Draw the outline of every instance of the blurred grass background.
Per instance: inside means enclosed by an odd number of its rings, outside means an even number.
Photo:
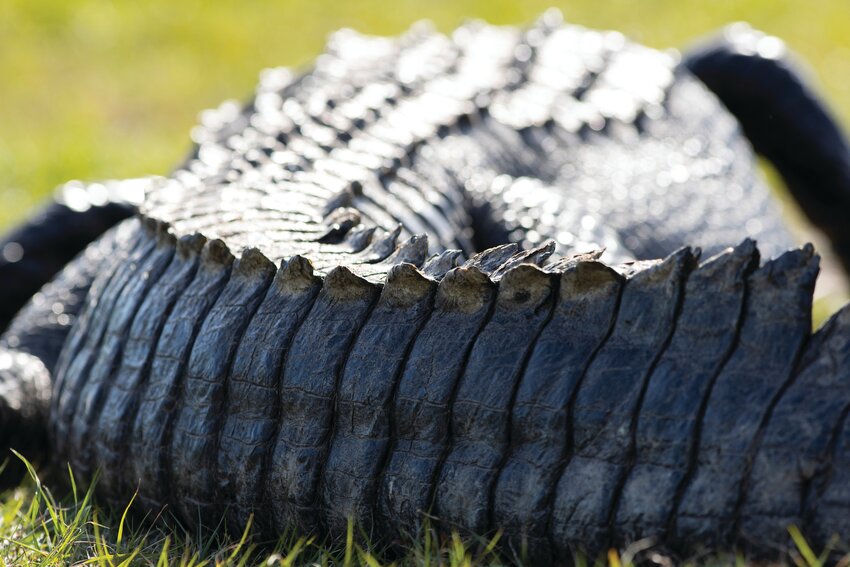
[[[432,19],[441,30],[450,30],[467,17],[480,17],[495,23],[528,23],[554,2],[550,0],[412,0],[382,1],[285,0],[262,2],[255,0],[147,0],[141,3],[97,0],[0,0],[0,227],[22,216],[63,181],[167,173],[189,148],[188,133],[199,111],[229,98],[243,99],[251,92],[259,70],[272,65],[305,65],[320,52],[328,32],[344,26],[375,34],[396,34],[420,18]],[[783,38],[809,62],[819,78],[819,83],[842,122],[850,125],[850,10],[847,0],[604,0],[557,2],[568,20],[593,27],[617,29],[638,41],[657,47],[681,47],[731,21],[745,20]]]

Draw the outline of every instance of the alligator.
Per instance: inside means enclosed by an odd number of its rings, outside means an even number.
[[[125,503],[135,489],[142,510],[169,509],[189,527],[225,520],[236,531],[252,520],[259,533],[275,535],[289,528],[338,538],[351,520],[375,541],[400,542],[428,525],[442,532],[501,535],[503,549],[524,550],[542,564],[647,538],[685,554],[699,548],[778,554],[789,548],[788,526],[795,525],[816,545],[850,537],[850,307],[812,333],[812,295],[820,261],[811,245],[797,246],[754,163],[754,150],[772,161],[809,218],[827,234],[839,258],[850,266],[850,152],[843,135],[777,39],[740,25],[683,56],[639,46],[618,33],[587,30],[548,12],[525,29],[469,22],[448,36],[419,25],[397,38],[377,38],[342,29],[308,71],[265,70],[250,103],[229,102],[202,115],[192,154],[170,176],[65,186],[58,201],[0,241],[5,331],[0,352],[2,443],[31,457],[69,464],[79,482],[98,477],[98,496],[108,503]]]

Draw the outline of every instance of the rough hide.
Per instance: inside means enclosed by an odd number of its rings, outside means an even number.
[[[69,461],[82,481],[102,469],[101,494],[121,502],[136,488],[146,510],[168,505],[185,521],[215,523],[224,514],[236,530],[253,514],[260,529],[273,535],[289,526],[337,537],[350,517],[375,536],[389,539],[417,532],[427,513],[439,529],[485,534],[503,529],[505,545],[530,548],[539,562],[651,536],[677,548],[746,546],[763,552],[785,547],[787,524],[797,524],[819,545],[834,532],[850,539],[848,468],[850,311],[845,309],[812,335],[810,302],[819,262],[811,247],[793,248],[733,117],[673,56],[632,44],[618,34],[585,30],[548,14],[527,30],[468,24],[449,37],[418,29],[394,40],[338,32],[312,70],[299,76],[281,69],[266,71],[252,103],[241,109],[225,104],[195,131],[197,150],[171,177],[150,179],[140,215],[117,226],[84,252],[21,313],[3,339],[4,426],[23,416],[34,431],[47,420],[56,458]],[[67,308],[66,320],[48,319],[55,299]]]

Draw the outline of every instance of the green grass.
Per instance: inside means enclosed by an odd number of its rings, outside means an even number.
[[[227,536],[221,524],[206,530],[187,531],[165,511],[153,517],[143,517],[134,509],[135,497],[131,495],[124,509],[111,510],[99,507],[95,501],[93,484],[84,491],[75,486],[70,470],[65,484],[71,485],[63,498],[57,498],[46,484],[42,483],[33,467],[24,460],[29,472],[23,484],[0,500],[0,562],[4,565],[36,565],[43,566],[88,565],[103,567],[156,566],[204,567],[221,566],[331,566],[464,567],[506,565],[532,565],[521,558],[499,554],[499,534],[489,539],[465,540],[455,534],[442,537],[427,529],[422,537],[410,542],[409,547],[389,554],[386,549],[371,549],[351,523],[344,541],[329,546],[294,533],[285,533],[277,541],[261,541],[254,538],[250,524],[239,536]],[[628,567],[642,560],[661,565],[673,565],[673,559],[656,553],[644,542],[639,542],[620,552],[612,550],[593,561],[579,555],[574,558],[578,566]],[[840,558],[830,557],[828,551],[815,552],[793,526],[789,531],[796,546],[783,563],[800,567],[820,567],[835,561],[846,567],[850,562],[850,555]],[[684,566],[709,565],[746,565],[745,558],[733,555],[712,555],[683,562]]]
[[[229,98],[244,99],[251,91],[261,68],[269,66],[306,64],[320,51],[327,33],[344,25],[375,34],[395,34],[419,19],[428,18],[447,31],[467,17],[481,17],[496,23],[528,22],[551,4],[559,4],[568,20],[594,27],[618,29],[637,40],[658,47],[680,46],[733,20],[746,20],[785,39],[810,63],[842,123],[850,124],[850,19],[845,0],[640,0],[575,0],[556,2],[549,0],[417,0],[379,1],[279,0],[271,3],[254,0],[147,0],[141,3],[98,0],[1,0],[0,15],[0,227],[22,217],[63,181],[166,173],[188,149],[188,133],[199,111]],[[126,561],[143,565],[288,564],[332,563],[374,565],[374,558],[352,544],[332,553],[295,536],[258,548],[250,537],[242,543],[217,535],[186,534],[167,518],[134,526],[92,504],[90,493],[54,498],[46,488],[31,480],[0,499],[0,560],[6,563],[121,565]],[[414,543],[403,565],[463,565],[499,561],[481,542],[421,540]],[[819,303],[821,320],[838,302]],[[804,564],[814,556],[801,548],[798,559]],[[625,560],[614,554],[607,563],[618,566]]]

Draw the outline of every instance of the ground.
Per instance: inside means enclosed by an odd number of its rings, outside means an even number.
[[[432,19],[441,30],[449,30],[467,17],[480,17],[496,23],[528,22],[554,2],[550,0],[398,0],[389,5],[386,1],[280,0],[266,3],[257,0],[120,2],[100,0],[2,0],[0,12],[0,226],[7,226],[44,199],[57,185],[69,179],[92,179],[166,173],[188,149],[188,133],[199,111],[229,98],[244,99],[251,91],[261,67],[306,64],[320,51],[327,33],[344,25],[375,34],[395,34],[421,18]],[[810,63],[820,87],[844,124],[850,126],[850,12],[845,0],[702,0],[574,0],[560,3],[567,20],[599,28],[616,29],[641,42],[658,47],[681,46],[731,21],[743,20],[783,38]],[[45,513],[43,496],[27,483],[0,502],[0,556],[0,560],[33,561],[64,564],[75,558],[106,557],[115,551],[96,543],[99,538],[127,552],[145,534],[139,531],[119,537],[120,515],[108,518],[99,536],[95,536],[96,508],[86,505],[69,509],[87,511],[76,519],[80,530],[69,529],[56,536],[59,523],[48,515],[50,527],[45,532],[39,520]],[[156,532],[132,561],[157,566],[165,536]],[[451,543],[441,564],[462,565],[464,554],[452,548]],[[412,555],[412,564],[438,564],[438,556],[426,554],[420,541],[420,562]],[[184,547],[172,543],[179,534],[171,534],[169,557],[180,559]],[[835,299],[820,303],[818,320],[834,308]],[[217,540],[207,540],[208,546],[220,547],[224,558],[232,547]],[[368,563],[366,556],[349,547],[352,561]],[[41,513],[29,512],[31,503],[39,501]],[[217,555],[208,549],[190,547],[202,555]],[[101,563],[120,565],[126,556]],[[285,552],[277,563],[287,565]]]

